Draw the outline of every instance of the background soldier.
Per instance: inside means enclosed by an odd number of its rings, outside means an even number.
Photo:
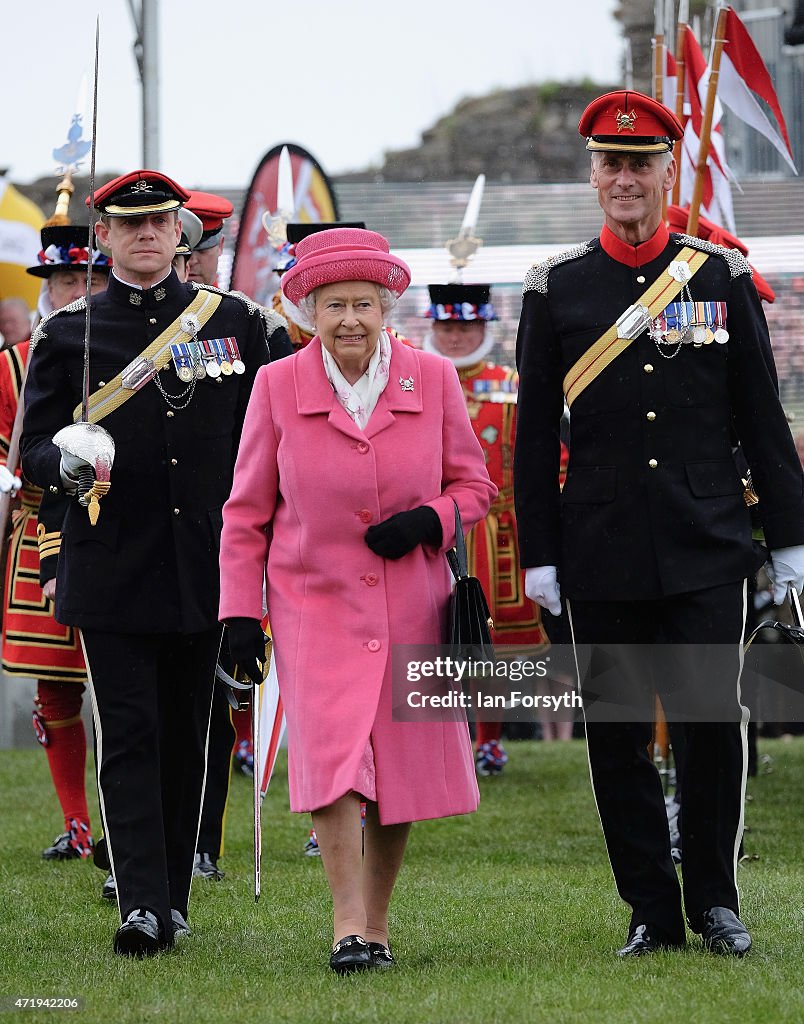
[[[539,608],[525,597],[523,574],[520,570],[513,495],[513,462],[518,378],[514,368],[498,366],[488,359],[495,340],[487,331],[487,324],[497,319],[491,300],[490,285],[454,283],[429,286],[430,305],[425,315],[433,321],[433,330],[424,347],[447,357],[456,367],[462,386],[472,427],[484,453],[487,471],[499,491],[488,515],[467,537],[469,572],[481,580],[495,625],[493,638],[500,654],[529,647],[531,653],[544,647],[548,640],[541,623]],[[500,742],[503,722],[475,721],[476,770],[482,777],[501,773],[508,758]]]
[[[81,711],[86,672],[79,638],[72,626],[59,624],[52,616],[52,601],[61,527],[66,505],[62,495],[42,494],[42,490],[23,476],[18,494],[20,505],[14,511],[4,589],[2,644],[3,668],[8,675],[37,679],[33,722],[36,735],[47,754],[49,768],[64,818],[64,830],[41,854],[47,860],[85,859],[92,852],[93,841],[85,787],[86,737]],[[38,263],[26,272],[44,280],[40,306],[53,311],[86,294],[88,225],[44,226]],[[6,463],[29,354],[29,342],[25,340],[0,354],[0,461]],[[97,250],[91,253],[93,294],[105,289],[111,267],[108,258]]]
[[[117,446],[110,487],[94,526],[79,501],[71,503],[66,516],[56,589],[56,620],[81,628],[95,708],[100,801],[122,923],[115,937],[116,953],[144,956],[172,946],[175,935],[187,934],[186,918],[205,767],[205,753],[214,671],[221,633],[217,619],[219,543],[222,505],[227,496],[245,410],[256,371],[272,357],[260,308],[243,300],[180,282],[170,266],[181,234],[177,211],[188,194],[167,176],[144,169],[118,177],[95,193],[98,241],[111,250],[115,269],[106,292],[92,301],[89,417],[107,428]],[[61,451],[52,441],[61,428],[81,415],[85,313],[83,303],[45,319],[37,332],[29,377],[22,451],[25,469],[39,486],[83,493],[89,478],[105,475],[99,455],[82,440],[91,432],[82,426]]]
[[[578,128],[592,154],[591,180],[606,220],[599,238],[533,267],[526,278],[518,341],[520,396],[515,462],[516,505],[527,594],[554,613],[559,611],[559,583],[567,603],[575,642],[629,645],[694,644],[709,657],[687,658],[671,678],[656,679],[664,710],[684,724],[687,763],[681,787],[684,909],[689,925],[712,951],[743,956],[752,941],[739,916],[735,860],[742,833],[747,712],[738,699],[747,579],[759,566],[743,486],[731,453],[735,429],[751,468],[779,595],[804,583],[804,479],[778,395],[768,330],[747,262],[740,253],[667,231],[662,220],[662,197],[673,185],[677,169],[670,151],[682,128],[668,108],[637,92],[619,91],[599,97],[585,110]],[[587,712],[587,740],[594,790],[618,890],[632,910],[627,942],[618,954],[636,956],[686,942],[681,893],[672,858],[661,781],[648,755],[653,700],[620,668],[618,701],[645,714],[638,721],[603,721]],[[571,417],[570,461],[563,493],[558,491],[559,429],[565,394]],[[704,703],[705,716],[696,715],[690,696]]]

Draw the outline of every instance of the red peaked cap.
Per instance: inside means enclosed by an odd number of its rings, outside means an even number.
[[[94,192],[94,207],[107,216],[139,216],[179,209],[189,198],[189,193],[174,181],[160,172],[146,169],[139,169],[115,178]],[[86,197],[86,206],[90,205],[90,197]]]
[[[651,97],[632,90],[617,90],[598,97],[586,107],[579,122],[579,133],[587,139],[587,150],[640,153],[661,153],[671,151],[673,142],[683,137],[683,126],[671,110]]]
[[[215,194],[196,190],[189,190],[189,198],[185,204],[186,208],[200,218],[204,231],[219,230],[223,224],[223,220],[231,216],[233,212],[233,206],[231,202],[223,197]]]
[[[741,252],[744,256],[748,256],[748,248],[739,238],[721,226],[703,217],[699,217],[698,226],[698,237],[729,249],[735,249]],[[688,207],[682,207],[674,204],[667,207],[667,217],[669,230],[685,233],[688,219]],[[752,271],[753,281],[760,299],[772,304],[775,300],[775,293],[769,284],[752,265]]]

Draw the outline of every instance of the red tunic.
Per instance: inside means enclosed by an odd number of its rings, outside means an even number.
[[[52,613],[53,605],[44,596],[39,580],[40,560],[37,532],[37,518],[42,492],[23,477],[23,486],[19,493],[19,507],[12,512],[13,527],[10,539],[5,578],[2,632],[2,659],[4,671],[13,675],[63,681],[83,681],[86,675],[79,636],[75,629],[56,623]],[[0,463],[6,463],[29,347],[28,341],[0,354]],[[58,545],[58,530],[47,533],[43,540],[52,552]]]
[[[499,493],[486,519],[476,525],[467,539],[469,571],[480,579],[489,602],[494,624],[494,640],[498,648],[511,645],[543,646],[548,643],[538,607],[526,597],[524,590],[524,574],[519,565],[517,528],[514,511],[513,482],[513,456],[518,378],[515,370],[484,362],[458,371],[464,391],[471,423],[483,450],[488,472]]]

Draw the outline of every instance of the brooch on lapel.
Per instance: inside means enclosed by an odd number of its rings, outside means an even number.
[[[399,377],[399,383],[403,392],[414,392],[414,378],[412,377],[407,378]]]

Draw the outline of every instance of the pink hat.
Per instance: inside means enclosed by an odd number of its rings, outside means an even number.
[[[338,228],[317,232],[298,242],[295,248],[296,264],[282,276],[282,293],[294,306],[318,287],[342,281],[369,281],[385,287],[398,297],[408,288],[411,278],[410,269],[404,262],[391,254],[387,240],[380,233],[358,228]]]

